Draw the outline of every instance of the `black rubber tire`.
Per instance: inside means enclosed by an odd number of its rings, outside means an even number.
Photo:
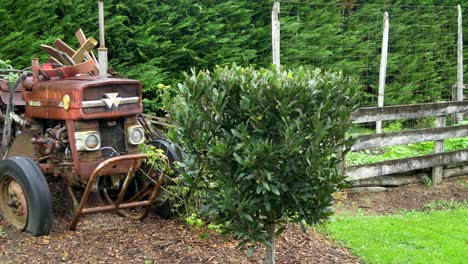
[[[158,149],[162,149],[164,154],[167,156],[174,172],[173,177],[177,177],[179,173],[179,170],[173,166],[174,162],[181,161],[181,153],[179,147],[167,139],[165,138],[157,138],[147,143],[147,145],[153,146]],[[168,199],[164,203],[158,206],[154,206],[153,211],[157,214],[164,219],[169,219],[173,216],[171,203]]]
[[[172,206],[169,200],[168,200],[159,206],[154,206],[153,211],[155,213],[161,218],[167,220],[172,218],[173,214],[172,210]]]
[[[39,167],[32,159],[20,156],[16,156],[8,159],[0,161],[0,179],[5,175],[9,175],[15,179],[21,186],[24,192],[28,206],[28,215],[26,227],[24,231],[30,233],[34,236],[40,236],[49,234],[53,221],[53,211],[51,195],[46,179]]]
[[[169,162],[172,164],[177,161],[181,161],[181,152],[179,147],[167,139],[165,138],[157,138],[147,143],[149,145],[153,146],[158,149],[162,149],[163,150],[165,155],[169,158]]]

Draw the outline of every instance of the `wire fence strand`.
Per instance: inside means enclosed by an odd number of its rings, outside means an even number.
[[[336,71],[359,78],[362,88],[360,99],[361,106],[377,106],[378,87],[384,12],[388,12],[390,19],[389,50],[384,105],[394,105],[448,101],[452,99],[452,88],[457,79],[457,6],[403,6],[367,4],[315,3],[300,1],[286,1],[281,3],[281,53],[282,65],[288,67],[316,67]]]

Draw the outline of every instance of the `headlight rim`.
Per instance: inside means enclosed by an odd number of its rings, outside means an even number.
[[[77,131],[79,132],[75,132],[75,144],[77,151],[96,151],[100,149],[101,147],[101,140],[100,133],[97,131]],[[91,148],[86,145],[86,140],[89,136],[93,136],[92,135],[96,137],[98,142],[96,146],[97,147]]]
[[[87,149],[87,150],[92,151],[96,150],[100,148],[100,139],[99,134],[95,133],[87,134],[84,140],[84,144]],[[96,138],[96,142],[94,147],[90,147],[87,142],[90,137],[94,137]]]
[[[129,143],[132,145],[138,145],[144,143],[145,139],[144,127],[137,125],[134,126],[130,126],[128,129],[128,134],[127,138]],[[141,139],[138,141],[134,141],[132,136],[134,131],[139,131],[139,132],[141,135]]]

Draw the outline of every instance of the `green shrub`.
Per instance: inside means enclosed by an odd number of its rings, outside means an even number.
[[[335,153],[341,148],[348,150],[352,142],[344,136],[351,126],[350,115],[355,105],[356,82],[337,73],[305,70],[284,71],[280,75],[275,70],[234,67],[216,67],[213,72],[205,71],[185,75],[185,82],[179,85],[178,95],[175,99],[171,114],[177,126],[169,133],[174,141],[182,145],[186,155],[183,165],[187,174],[185,178],[199,204],[199,209],[218,223],[222,223],[223,232],[232,234],[243,242],[239,246],[249,245],[253,247],[258,241],[269,246],[274,236],[275,224],[279,225],[279,234],[287,221],[304,221],[309,224],[314,224],[331,215],[330,207],[332,200],[331,194],[343,186],[344,178],[336,168],[339,161]]]

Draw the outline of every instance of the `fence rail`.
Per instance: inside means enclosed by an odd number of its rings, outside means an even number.
[[[468,112],[468,101],[448,101],[450,102],[431,103],[404,105],[380,107],[373,107],[361,108],[352,114],[353,122],[356,123],[364,123],[380,121],[385,121],[405,119],[415,119],[433,116],[437,116]]]
[[[373,135],[365,135],[357,136],[357,142],[352,146],[351,150],[354,151],[391,146],[410,144],[431,141],[436,141],[454,138],[464,137],[468,136],[468,125],[461,125],[459,126],[455,126],[434,128],[418,129],[398,132],[377,134]]]
[[[365,165],[353,166],[346,168],[346,174],[350,181],[366,179],[386,175],[400,173],[422,169],[437,167],[450,164],[460,163],[468,160],[468,150],[463,150],[441,153],[432,154],[410,158],[400,159],[387,161]]]

